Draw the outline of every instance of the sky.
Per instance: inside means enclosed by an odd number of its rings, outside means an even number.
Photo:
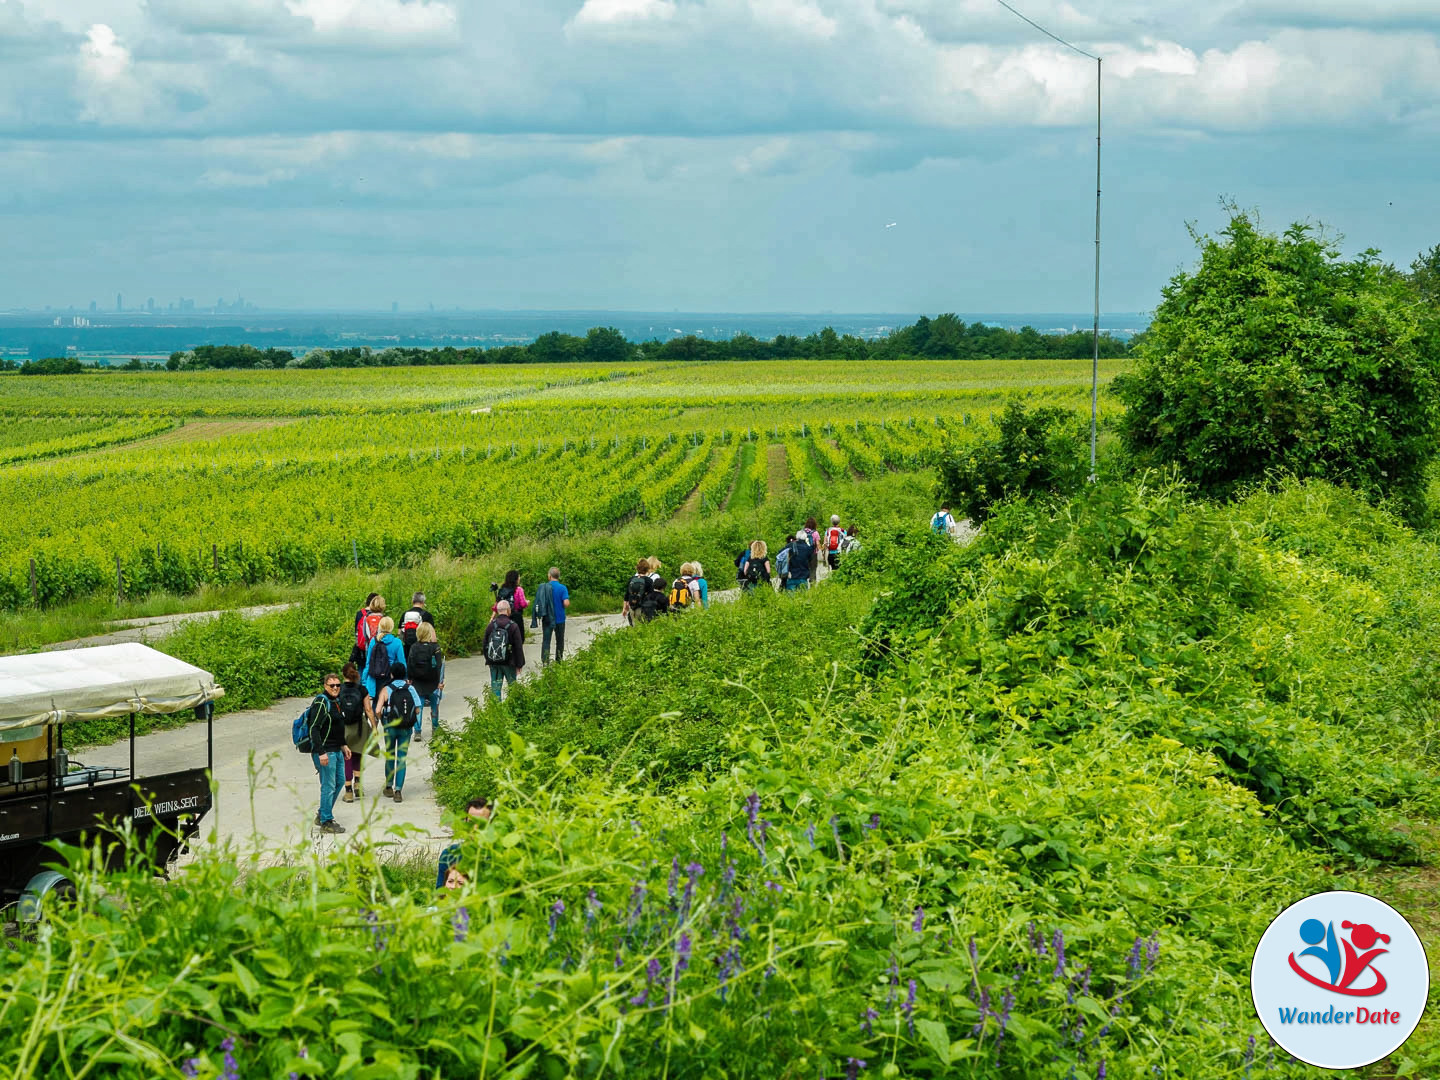
[[[1096,65],[983,0],[0,0],[0,309],[197,298],[240,296],[266,307],[604,309],[714,311],[1088,311],[1093,293]],[[1299,219],[1326,225],[1349,254],[1371,247],[1403,266],[1440,237],[1440,2],[1429,0],[1015,0],[1025,15],[1104,60],[1102,306],[1110,312],[1153,310],[1165,281],[1196,258],[1190,231],[1223,228],[1226,201],[1254,210],[1276,231]]]

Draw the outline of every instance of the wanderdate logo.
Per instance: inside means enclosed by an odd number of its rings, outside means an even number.
[[[1298,1059],[1313,1065],[1334,1069],[1357,1068],[1383,1059],[1401,1046],[1419,1023],[1428,994],[1428,966],[1421,941],[1405,919],[1388,904],[1364,894],[1338,891],[1309,896],[1286,909],[1270,925],[1256,949],[1251,972],[1252,994],[1259,1018],[1276,1042]]]

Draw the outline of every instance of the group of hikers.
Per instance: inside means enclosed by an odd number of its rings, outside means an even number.
[[[314,824],[324,833],[343,833],[346,828],[334,819],[334,804],[341,799],[348,804],[363,794],[361,786],[365,757],[384,755],[384,796],[402,803],[409,743],[424,741],[424,711],[429,710],[432,739],[440,726],[439,710],[445,684],[445,660],[423,592],[416,592],[397,629],[383,596],[372,592],[355,615],[352,653],[339,674],[327,674],[318,693],[293,727],[295,747],[310,753],[320,783],[320,801]],[[492,583],[492,616],[482,636],[483,655],[490,670],[492,695],[500,700],[506,683],[513,685],[524,665],[524,611],[532,609],[532,625],[543,626],[542,663],[549,663],[553,640],[556,662],[563,660],[565,625],[571,598],[557,568],[551,568],[532,605],[519,582],[519,571],[508,571],[503,583]]]
[[[790,591],[808,588],[816,582],[821,561],[832,571],[838,568],[842,556],[859,548],[858,526],[843,527],[839,515],[832,515],[828,526],[823,534],[818,531],[816,520],[812,517],[792,536],[786,536],[783,544],[772,560],[766,541],[758,539],[740,552],[735,561],[739,584],[744,592],[775,583],[783,590]]]

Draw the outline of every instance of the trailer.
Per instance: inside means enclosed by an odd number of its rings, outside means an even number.
[[[131,830],[148,851],[157,873],[164,873],[185,849],[212,805],[213,702],[225,693],[210,673],[136,642],[0,658],[0,909],[18,902],[21,920],[37,918],[46,899],[74,892],[54,848],[56,842],[80,846],[99,842],[110,869],[126,856],[121,834]],[[193,710],[206,725],[206,761],[188,769],[147,776],[137,769],[135,729],[136,716],[180,713]],[[128,717],[129,766],[89,766],[72,759],[65,740],[67,725],[88,720]]]

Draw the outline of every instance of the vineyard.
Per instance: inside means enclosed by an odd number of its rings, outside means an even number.
[[[982,430],[1011,394],[1083,409],[1087,366],[1046,360],[1026,377],[1017,366],[962,362],[889,365],[883,390],[862,367],[814,363],[777,370],[745,363],[611,368],[552,367],[121,374],[0,381],[0,407],[32,441],[0,446],[15,464],[0,480],[11,523],[0,542],[0,606],[12,609],[104,592],[135,598],[157,590],[184,594],[204,584],[303,582],[323,569],[401,566],[437,552],[474,557],[517,539],[606,531],[633,520],[662,521],[684,509],[704,515],[756,509],[775,493],[923,468],[943,439],[963,440]],[[247,407],[257,415],[303,419],[209,439],[160,440],[97,455],[80,451],[165,431],[186,415],[238,415]],[[60,412],[92,408],[116,419],[68,419]],[[772,469],[771,448],[777,448],[784,472]]]

